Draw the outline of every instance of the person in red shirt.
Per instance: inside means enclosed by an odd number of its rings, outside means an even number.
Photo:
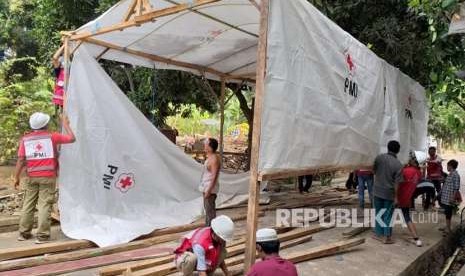
[[[442,164],[442,159],[438,154],[437,156],[437,151],[435,147],[430,147],[428,151],[429,156],[426,161],[427,165],[426,172],[426,178],[431,181],[434,185],[436,190],[436,197],[438,197],[440,193],[441,189],[441,184],[442,184],[444,180],[444,176]]]
[[[16,167],[14,187],[18,190],[22,172],[26,167],[27,177],[23,182],[24,196],[22,211],[19,228],[19,235],[18,240],[23,241],[32,237],[31,233],[34,221],[34,212],[37,204],[38,214],[38,228],[36,236],[38,244],[49,241],[50,237],[51,213],[53,203],[55,199],[56,181],[58,166],[58,154],[57,145],[62,144],[73,143],[75,139],[74,133],[70,127],[67,117],[62,116],[62,123],[66,134],[62,134],[48,131],[48,124],[50,120],[50,115],[38,112],[31,115],[29,122],[32,131],[21,138],[19,143],[18,156]]]
[[[272,276],[276,275],[283,276],[297,276],[297,269],[293,263],[280,257],[279,252],[280,243],[275,229],[264,228],[260,229],[256,232],[256,248],[258,255],[262,260],[262,261],[255,263],[250,269],[247,274],[247,276]]]
[[[417,233],[416,228],[411,218],[410,214],[410,210],[413,206],[413,196],[416,189],[417,185],[421,179],[422,174],[419,165],[419,161],[424,163],[426,155],[422,158],[420,158],[421,152],[416,153],[411,153],[408,165],[403,168],[401,174],[402,180],[399,184],[397,192],[397,207],[401,209],[404,219],[413,238],[417,246],[422,246],[422,242],[419,238]]]

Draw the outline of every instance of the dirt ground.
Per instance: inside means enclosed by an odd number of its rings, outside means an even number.
[[[420,236],[424,243],[424,247],[415,247],[405,228],[395,227],[394,232],[395,245],[385,245],[371,238],[372,233],[370,229],[356,237],[365,237],[367,242],[348,252],[297,264],[299,275],[310,276],[342,275],[346,276],[373,275],[398,275],[422,254],[441,241],[442,236],[438,229],[444,222],[443,215],[439,214],[439,222],[418,223],[417,228]],[[347,231],[347,228],[334,228],[313,234],[313,240],[295,247],[283,250],[282,254],[306,250],[327,243],[343,239],[342,233]],[[20,243],[15,240],[17,233],[12,232],[0,234],[0,248],[17,247],[32,244],[32,242]],[[0,167],[0,187],[8,187],[0,191],[0,196],[12,193],[11,184],[8,179],[12,172],[12,168]],[[267,227],[274,226],[276,221],[276,215],[275,211],[268,211],[259,221],[259,227]],[[465,180],[465,154],[448,154],[443,157],[447,159],[456,158],[463,166],[458,165],[460,174]],[[83,276],[98,275],[98,269],[87,270],[71,273],[64,275]],[[67,239],[58,226],[54,226],[52,236],[56,240],[63,240]],[[245,220],[237,223],[237,234],[245,234]],[[174,248],[176,243],[159,244],[160,248]],[[344,186],[344,180],[340,179],[331,186]],[[341,207],[357,207],[357,201],[355,197],[350,205]],[[321,189],[316,182],[311,192]],[[458,216],[455,216],[454,224],[458,225]],[[287,185],[287,189],[292,189],[293,185]],[[464,194],[463,183],[461,189]]]

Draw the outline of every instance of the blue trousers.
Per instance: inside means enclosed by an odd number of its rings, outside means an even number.
[[[370,201],[373,205],[373,185],[374,179],[373,175],[360,175],[362,176],[358,176],[358,196],[360,209],[361,208],[365,207],[364,206],[365,186],[368,191]]]
[[[384,199],[374,196],[374,200],[375,214],[379,214],[383,209],[384,211],[383,215],[379,218],[384,222],[385,226],[381,225],[376,219],[375,222],[375,231],[376,235],[386,237],[388,237],[392,235],[392,227],[390,227],[390,225],[394,209],[394,204],[393,200],[390,200]]]

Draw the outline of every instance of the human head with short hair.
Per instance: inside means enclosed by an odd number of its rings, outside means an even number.
[[[32,130],[40,130],[47,129],[49,121],[50,121],[50,116],[47,114],[40,112],[36,112],[32,114],[29,119],[29,124]]]
[[[447,166],[447,170],[450,172],[454,171],[458,168],[458,164],[459,164],[457,160],[453,159],[449,161],[448,160]]]
[[[212,138],[207,138],[205,142],[205,151],[208,153],[216,153],[218,148],[218,141],[216,139]]]
[[[400,147],[401,147],[398,141],[392,140],[390,142],[389,140],[387,147],[389,152],[391,152],[395,154],[398,154],[400,151]]]
[[[261,228],[263,229],[259,229],[256,233],[256,249],[259,257],[263,259],[265,256],[272,255],[278,255],[279,253],[280,243],[277,234],[276,230],[269,228]]]
[[[436,155],[437,150],[436,147],[432,146],[430,148],[429,146],[428,153],[430,157],[435,157]]]

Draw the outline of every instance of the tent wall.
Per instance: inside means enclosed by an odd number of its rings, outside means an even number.
[[[305,0],[294,1],[271,1],[268,37],[268,60],[262,118],[259,169],[262,175],[279,171],[327,168],[345,168],[372,165],[375,156],[386,149],[386,138],[399,140],[402,146],[402,156],[406,156],[409,150],[424,150],[426,143],[427,109],[423,88],[378,57],[374,53],[327,18]],[[406,117],[406,103],[409,99],[413,102],[407,108],[414,114],[413,119]]]
[[[82,45],[76,52],[72,63],[67,108],[72,128],[76,130],[76,142],[62,147],[60,163],[65,165],[60,167],[60,195],[59,202],[62,230],[70,238],[91,240],[101,247],[127,242],[141,235],[149,233],[156,229],[190,223],[202,214],[202,194],[198,189],[203,168],[158,131],[130,101],[94,59],[92,55],[95,49]],[[249,174],[230,175],[223,173],[220,179],[220,190],[216,204],[230,205],[240,203],[247,199]]]

